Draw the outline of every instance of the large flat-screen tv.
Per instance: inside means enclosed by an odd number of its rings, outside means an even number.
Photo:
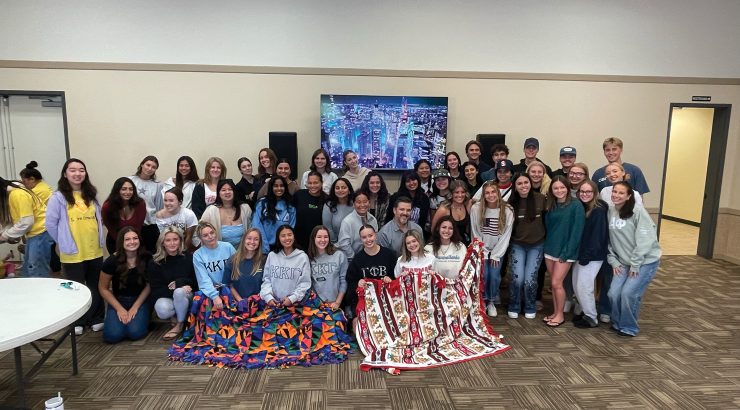
[[[368,168],[380,170],[403,170],[412,169],[417,160],[426,159],[431,163],[433,169],[441,168],[444,162],[446,149],[447,131],[448,97],[380,96],[321,94],[321,146],[329,152],[332,168],[341,169],[343,160],[342,155],[345,150],[351,150],[357,153],[361,165]]]

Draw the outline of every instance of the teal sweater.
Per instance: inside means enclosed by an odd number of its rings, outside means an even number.
[[[585,211],[579,200],[571,200],[568,204],[564,205],[558,204],[551,210],[545,214],[546,236],[544,246],[544,253],[562,260],[578,260],[579,247],[585,222]]]
[[[657,238],[655,226],[652,219],[646,210],[641,205],[635,204],[633,216],[626,219],[621,219],[617,210],[614,206],[610,206],[608,213],[610,245],[607,260],[612,267],[629,266],[631,271],[638,272],[641,265],[655,262],[660,259],[662,253]]]

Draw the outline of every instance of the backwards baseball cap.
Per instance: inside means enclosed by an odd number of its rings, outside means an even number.
[[[569,146],[567,146],[560,149],[560,156],[565,155],[574,155],[575,157],[576,153],[577,155],[576,148]]]
[[[513,162],[507,159],[505,159],[496,162],[496,166],[495,168],[497,172],[500,169],[512,171],[513,169]]]
[[[529,138],[527,138],[524,143],[524,148],[526,148],[530,146],[534,146],[535,148],[539,149],[539,142],[537,138],[531,137]]]
[[[438,169],[434,171],[433,172],[431,177],[435,179],[441,177],[450,177],[449,171],[445,169]]]

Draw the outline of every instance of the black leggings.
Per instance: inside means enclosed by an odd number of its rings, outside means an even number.
[[[75,324],[77,326],[90,326],[94,324],[103,323],[104,317],[104,303],[99,291],[98,286],[101,270],[103,263],[103,257],[76,263],[62,263],[62,269],[65,278],[85,285],[90,289],[92,299],[91,304],[88,310]]]

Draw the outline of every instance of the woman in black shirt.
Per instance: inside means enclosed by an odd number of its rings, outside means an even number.
[[[133,340],[141,339],[147,335],[150,315],[150,306],[148,299],[150,292],[146,270],[147,265],[151,257],[144,248],[139,234],[131,227],[127,226],[120,230],[118,235],[115,253],[107,258],[102,267],[99,283],[99,293],[108,304],[103,333],[103,340],[107,343],[116,343],[126,338]]]

